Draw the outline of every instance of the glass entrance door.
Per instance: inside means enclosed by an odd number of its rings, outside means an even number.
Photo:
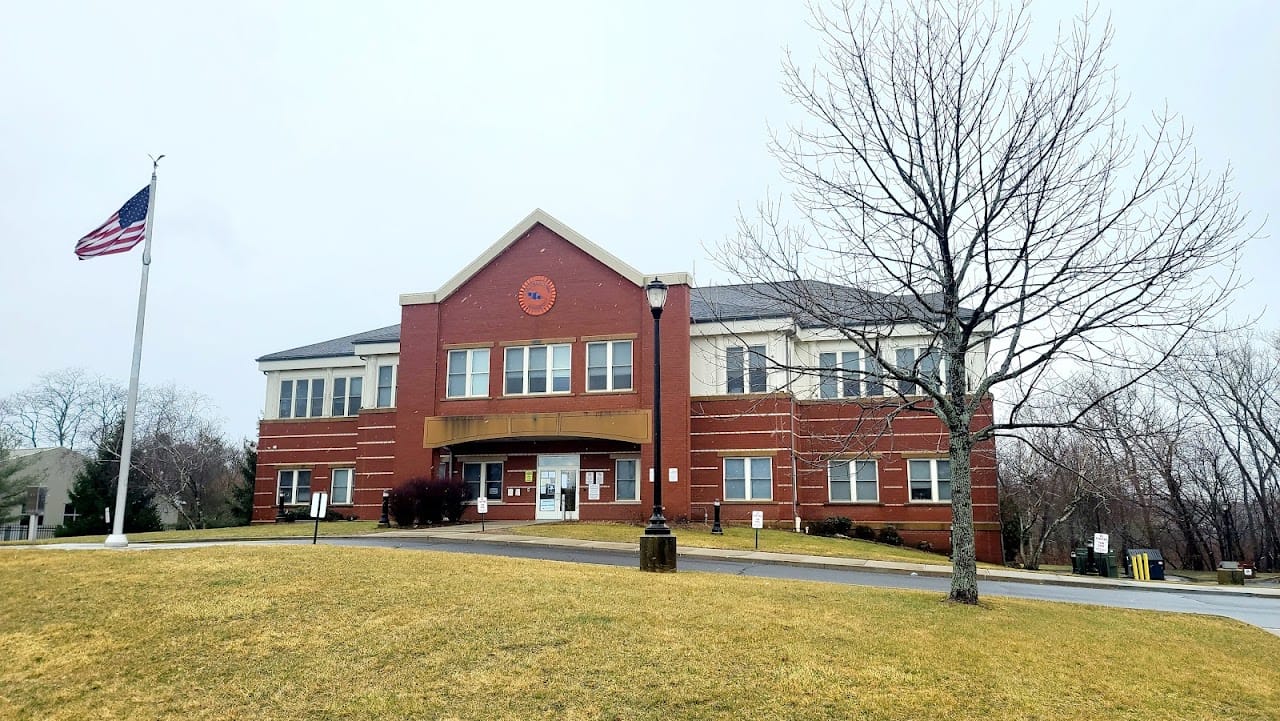
[[[539,456],[538,463],[538,493],[536,515],[536,520],[579,520],[578,506],[579,480],[578,455],[571,455]]]

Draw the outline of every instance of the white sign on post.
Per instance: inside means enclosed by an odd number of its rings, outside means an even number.
[[[762,529],[764,525],[763,511],[752,511],[751,518],[751,527],[754,529]]]
[[[1093,550],[1097,553],[1107,553],[1109,549],[1109,535],[1104,533],[1094,533]]]
[[[476,502],[477,514],[487,514],[488,510],[488,503],[487,498],[483,497],[479,497]]]
[[[323,491],[319,491],[311,494],[311,518],[324,518],[324,514],[329,513],[329,494]]]

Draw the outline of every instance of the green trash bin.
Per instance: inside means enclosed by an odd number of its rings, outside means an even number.
[[[1116,551],[1112,550],[1105,553],[1095,553],[1094,557],[1099,576],[1111,578],[1119,578],[1120,574]]]

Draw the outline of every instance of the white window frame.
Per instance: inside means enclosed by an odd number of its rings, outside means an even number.
[[[767,345],[762,344],[728,346],[725,350],[726,393],[731,395],[744,394],[767,393],[769,388],[769,374],[767,352]],[[739,375],[730,368],[729,358],[736,351],[741,352],[742,366],[739,370],[741,375],[740,380],[742,386],[741,390],[733,390],[734,376]],[[758,384],[754,383],[758,378],[762,382]]]
[[[295,377],[280,378],[277,388],[278,397],[276,406],[277,418],[284,419],[298,419],[322,417],[327,417],[325,401],[328,390],[327,378],[308,375]],[[299,382],[308,382],[305,406],[302,414],[297,413],[298,407],[298,400],[297,390]],[[283,409],[284,388],[287,383],[290,389],[288,415],[280,414]],[[318,404],[313,389],[316,383],[320,384],[321,392]]]
[[[343,374],[335,373],[328,388],[332,394],[332,400],[328,405],[332,417],[349,417],[356,416],[363,404],[363,373],[351,374]],[[353,398],[351,389],[357,382],[360,386],[360,394],[354,397],[355,403],[351,403]],[[341,397],[337,394],[337,388],[339,381],[343,382],[344,391]],[[342,413],[338,413],[337,405],[340,397],[343,405]]]
[[[623,458],[615,459],[615,474],[614,478],[615,496],[615,502],[640,502],[639,464],[640,460],[637,456],[633,458]],[[621,469],[623,463],[631,463],[632,471],[632,486],[635,494],[631,497],[624,497],[620,495],[620,479],[622,478]]]
[[[499,460],[463,460],[461,464],[461,470],[464,486],[466,486],[466,466],[480,466],[479,482],[479,494],[484,494],[489,503],[499,503],[503,502],[505,483],[505,461]],[[497,466],[499,470],[497,479],[498,491],[496,495],[488,495],[489,485],[492,481],[488,477],[488,471],[491,466]],[[474,504],[480,496],[478,493],[475,497],[469,497],[466,502]]]
[[[398,368],[398,363],[380,363],[375,366],[374,375],[374,406],[378,408],[394,408],[396,405],[396,399]],[[383,403],[381,395],[383,387],[381,383],[382,370],[385,368],[390,368],[390,382],[387,403]]]
[[[828,462],[828,502],[833,503],[879,503],[879,486],[878,463],[873,459],[833,459]],[[866,483],[867,479],[859,479],[857,475],[859,468],[871,467],[875,492],[874,496],[870,498],[861,498],[859,492],[859,482]],[[832,486],[836,483],[849,483],[849,498],[836,499]],[[836,466],[844,466],[846,478],[837,480],[833,476],[833,472]]]
[[[723,459],[722,467],[723,477],[722,493],[724,501],[745,502],[764,502],[773,500],[773,458],[769,456],[748,456],[744,457],[727,457]],[[767,461],[769,470],[769,493],[767,497],[760,497],[753,495],[752,480],[759,480],[753,477],[752,472],[753,461],[762,461]],[[728,493],[729,473],[729,466],[730,462],[742,462],[743,468],[744,497],[730,497]]]
[[[280,495],[287,495],[284,505],[303,505],[309,503],[312,491],[313,474],[311,469],[285,469],[278,471],[277,480],[276,501],[278,502]],[[298,489],[298,477],[305,472],[307,479],[307,489],[305,498],[299,498]],[[290,477],[287,494],[286,493],[285,478],[287,474]]]
[[[329,501],[331,505],[353,505],[355,468],[345,467],[347,468],[333,468],[330,472],[330,492],[331,496]],[[346,478],[346,493],[345,497],[340,497],[336,489],[337,479],[340,474],[345,474]]]
[[[586,352],[584,365],[586,374],[584,388],[590,393],[598,393],[624,391],[631,391],[635,389],[635,344],[633,340],[627,339],[608,341],[594,341],[586,343]],[[606,350],[605,365],[605,374],[606,388],[591,388],[591,350],[593,346],[605,346]],[[617,370],[624,366],[615,363],[615,347],[624,343],[630,347],[630,362],[626,367],[630,368],[630,383],[625,388],[615,384],[615,375]]]
[[[446,356],[446,398],[484,398],[489,396],[490,372],[490,363],[491,357],[490,348],[448,349]],[[464,388],[462,394],[452,394],[450,379],[455,376],[462,376]],[[458,356],[464,358],[464,368],[459,372],[455,372],[455,360]],[[483,388],[478,387],[480,375],[484,377]],[[483,354],[484,361],[477,364],[476,357]]]
[[[508,346],[503,349],[503,361],[504,365],[502,381],[503,395],[511,396],[528,395],[563,395],[571,392],[572,362],[572,348],[570,344],[553,344],[549,345]],[[531,351],[539,348],[546,349],[546,365],[541,369],[545,371],[546,390],[538,391],[530,390],[530,374],[532,369],[529,363]],[[521,387],[520,391],[512,391],[507,387],[508,376],[513,369],[509,364],[512,352],[518,352],[520,357]],[[565,364],[562,368],[556,365],[557,350],[563,351]],[[564,382],[564,388],[560,390],[554,389],[558,373],[562,374],[558,377]]]
[[[911,503],[930,504],[951,503],[951,483],[950,462],[949,458],[912,458],[907,460],[907,482],[908,498]],[[913,481],[924,480],[913,476],[913,468],[918,468],[917,463],[929,463],[930,499],[915,499],[915,489]],[[946,481],[947,498],[941,498],[940,481],[938,470],[939,463],[946,463],[948,470]]]

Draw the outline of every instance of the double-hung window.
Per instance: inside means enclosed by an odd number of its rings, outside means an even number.
[[[318,417],[323,416],[324,410],[325,378],[314,378],[310,379],[281,380],[278,418],[295,418]]]
[[[570,389],[570,344],[558,344],[547,346],[510,347],[505,350],[505,377],[504,394],[511,395],[550,393],[567,393]]]
[[[633,389],[632,358],[633,345],[631,340],[620,340],[616,341],[592,342],[586,344],[587,360],[587,391],[612,391],[629,390]]]
[[[357,415],[361,406],[363,376],[338,376],[333,379],[332,415],[336,417]]]
[[[331,504],[351,504],[353,496],[353,481],[354,471],[350,468],[331,469]]]
[[[772,459],[768,457],[752,457],[748,458],[724,458],[724,498],[728,501],[761,500],[772,500]]]
[[[727,392],[733,394],[766,392],[767,386],[767,377],[765,345],[753,345],[748,347],[732,346],[726,349]]]
[[[501,501],[503,496],[502,484],[503,462],[463,462],[463,479],[467,489],[468,500],[474,500],[482,496],[491,501]]]
[[[877,464],[875,460],[831,460],[829,464],[829,499],[833,502],[878,502]]]
[[[619,459],[616,463],[615,488],[615,500],[620,501],[639,501],[637,479],[638,459]]]
[[[950,461],[946,459],[909,459],[908,470],[911,500],[922,502],[947,502],[951,500],[951,474]]]
[[[490,351],[486,348],[476,348],[474,349],[450,350],[448,354],[447,388],[446,393],[448,398],[485,397],[489,392],[489,367]]]
[[[397,366],[393,364],[377,365],[377,371],[376,408],[389,408],[395,406],[395,391]]]
[[[819,396],[825,399],[841,397],[860,397],[862,393],[861,353],[857,351],[846,351],[842,352],[824,352],[819,354]]]
[[[277,498],[283,497],[284,504],[293,505],[309,503],[311,496],[311,470],[280,470],[278,477],[278,485]]]
[[[896,350],[895,360],[898,367],[906,372],[914,372],[917,376],[931,380],[934,388],[942,389],[942,371],[943,365],[941,353],[938,349],[921,348],[900,348]],[[897,380],[897,389],[900,395],[913,395],[920,392],[918,385],[910,381],[904,380]]]

